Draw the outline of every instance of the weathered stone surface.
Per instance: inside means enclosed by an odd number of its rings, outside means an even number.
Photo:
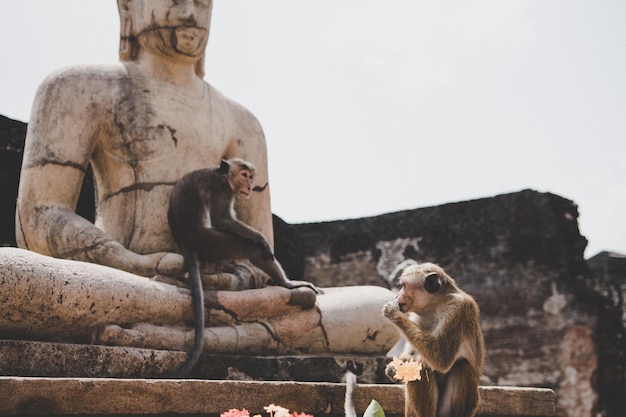
[[[0,329],[5,337],[65,341],[88,341],[102,325],[109,323],[124,325],[151,320],[159,324],[189,323],[192,319],[190,295],[175,287],[101,265],[64,260],[44,256],[18,248],[0,248],[0,298],[4,301],[0,305]]]
[[[155,378],[161,376],[171,369],[176,369],[185,360],[185,353],[181,352],[79,344],[68,344],[4,340],[0,340],[0,375],[11,376],[81,377],[122,378]]]
[[[621,300],[617,300],[622,306],[622,321],[626,326],[626,303],[622,300],[626,299],[626,254],[614,252],[603,251],[588,259],[587,262],[593,274],[606,285],[611,288],[617,293],[621,293]]]
[[[0,325],[0,331],[5,338],[80,342],[94,340],[100,343],[127,346],[185,350],[193,339],[193,332],[183,327],[193,322],[190,292],[178,287],[100,265],[53,258],[16,248],[0,248]],[[379,354],[388,351],[398,339],[398,333],[388,325],[380,314],[380,306],[394,297],[389,290],[374,286],[355,287],[350,290],[343,288],[329,288],[317,297],[315,308],[302,308],[290,302],[294,293],[311,289],[289,289],[272,286],[259,289],[240,291],[206,291],[206,308],[210,311],[209,324],[204,333],[205,349],[216,353],[233,352],[255,354],[296,353],[360,353]]]
[[[342,416],[345,391],[345,384],[286,382],[199,381],[185,380],[171,381],[159,380],[87,379],[9,378],[0,377],[0,391],[6,395],[0,403],[0,415],[34,415],[41,414],[58,416],[65,415],[161,415],[170,413],[180,415],[215,415],[233,408],[250,410],[251,414],[263,412],[263,407],[270,404],[277,404],[294,411],[311,413],[316,416]],[[483,417],[547,417],[554,416],[554,391],[545,389],[481,387],[482,402],[477,415]],[[362,415],[371,400],[376,399],[389,417],[402,416],[404,412],[404,400],[403,387],[399,385],[358,385],[355,397],[355,406],[358,415]]]
[[[119,378],[159,378],[169,370],[176,369],[186,357],[184,352],[111,346],[0,340],[0,375],[9,376],[84,377]],[[304,355],[258,356],[234,354],[207,354],[202,356],[198,365],[191,373],[190,378],[221,380],[297,381],[310,382],[340,382],[345,372],[348,361],[352,361],[359,372],[359,381],[367,383],[390,383],[384,372],[387,361],[385,357],[378,356],[353,354],[339,355]]]

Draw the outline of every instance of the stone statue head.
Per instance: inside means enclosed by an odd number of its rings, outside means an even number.
[[[120,29],[120,42],[119,53],[120,61],[132,61],[136,59],[141,49],[145,48],[154,53],[194,64],[196,73],[201,79],[204,75],[204,54],[208,40],[213,1],[209,0],[117,0],[121,22]]]

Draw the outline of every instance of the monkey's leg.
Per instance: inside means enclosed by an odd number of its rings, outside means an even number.
[[[266,273],[272,280],[275,285],[281,286],[287,288],[309,287],[318,293],[318,290],[311,284],[306,284],[294,283],[289,280],[281,266],[274,258],[268,258],[266,254],[258,243],[252,240],[244,238],[238,235],[213,229],[204,228],[199,230],[194,233],[193,240],[198,250],[200,258],[207,261],[211,261],[228,260],[242,258],[248,259],[257,267]]]
[[[434,373],[429,370],[426,375],[420,380],[406,382],[405,417],[436,417],[438,391]]]
[[[470,417],[474,416],[477,410],[479,399],[479,377],[466,359],[459,359],[453,366],[448,373],[446,382],[440,397],[437,417]]]
[[[288,288],[293,288],[290,286],[290,282],[280,264],[274,259],[263,259],[259,257],[254,258],[250,257],[250,261],[256,266],[268,274],[276,286],[277,285],[282,286]]]
[[[198,257],[203,260],[211,262],[238,259],[249,259],[256,254],[261,252],[259,246],[252,240],[246,239],[232,233],[224,232],[210,228],[204,228],[196,230],[190,238],[198,252]]]
[[[267,273],[274,283],[274,284],[289,288],[289,282],[282,268],[275,259],[268,258],[258,243],[235,234],[214,229],[208,228],[204,228],[195,232],[192,238],[195,246],[198,250],[200,258],[206,261],[216,261],[238,259],[243,258],[248,259],[257,267]]]

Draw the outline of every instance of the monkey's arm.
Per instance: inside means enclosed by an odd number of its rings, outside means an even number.
[[[235,234],[239,236],[256,242],[265,240],[264,236],[258,231],[238,220],[229,216],[222,216],[221,218],[215,219],[212,218],[211,223],[214,228],[218,230]]]
[[[242,204],[236,204],[237,218],[261,233],[270,246],[273,247],[274,235],[271,210],[267,150],[266,140],[261,125],[253,114],[243,107],[235,103],[229,102],[234,116],[233,120],[238,123],[234,127],[238,132],[233,138],[223,157],[227,159],[233,157],[239,157],[254,164],[256,168],[255,177],[255,188],[259,188],[259,191],[254,191],[252,197]]]
[[[396,302],[387,303],[383,309],[383,315],[397,326],[404,334],[407,339],[423,357],[426,362],[434,369],[441,372],[447,372],[452,366],[457,356],[463,336],[463,325],[467,319],[463,315],[466,309],[462,304],[455,301],[449,301],[438,320],[439,322],[431,332],[423,330],[420,326],[409,319],[407,315],[400,311]]]
[[[214,228],[218,230],[235,234],[243,238],[251,240],[259,245],[265,258],[273,258],[273,252],[271,247],[262,233],[249,226],[243,222],[229,215],[231,209],[218,209],[216,212],[227,213],[218,217],[211,217],[211,223]],[[213,209],[211,210],[215,212],[217,210]]]

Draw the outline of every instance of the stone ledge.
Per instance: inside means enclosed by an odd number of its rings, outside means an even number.
[[[70,378],[114,378],[135,379],[158,378],[168,372],[177,369],[187,356],[184,352],[97,345],[73,344],[11,340],[0,340],[0,376],[10,376]],[[384,371],[388,359],[380,355],[274,356],[251,356],[208,354],[203,354],[198,364],[189,377],[195,379],[226,380],[251,380],[270,381],[279,380],[309,382],[340,382],[348,361],[354,362],[359,372],[359,382],[368,383],[389,383]]]
[[[217,415],[232,408],[246,408],[252,413],[264,412],[262,407],[273,403],[297,411],[310,413],[316,416],[334,417],[343,415],[345,384],[328,383],[229,381],[131,379],[63,378],[0,377],[0,416],[46,415],[51,416],[81,415],[86,416],[146,416],[170,414],[185,415]],[[555,393],[548,389],[509,387],[481,387],[482,402],[477,416],[486,417],[508,416],[515,417],[555,417]],[[396,385],[359,384],[356,393],[357,414],[361,416],[371,399],[376,399],[383,407],[388,417],[402,416],[404,412],[403,386]]]

